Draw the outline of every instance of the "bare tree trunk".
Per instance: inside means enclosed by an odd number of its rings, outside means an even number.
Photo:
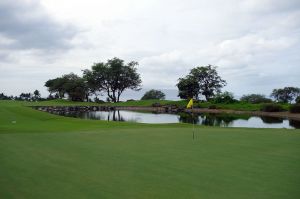
[[[120,98],[121,93],[122,92],[118,92],[117,101],[118,103]]]
[[[112,98],[113,96],[112,100],[114,103],[117,102],[116,95],[116,91],[114,90],[112,90]]]
[[[206,101],[210,101],[208,100],[210,99],[208,95],[205,95]]]

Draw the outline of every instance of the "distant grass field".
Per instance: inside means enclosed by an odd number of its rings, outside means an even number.
[[[27,107],[28,103],[8,101],[0,101],[0,198],[56,198],[120,198],[124,199],[141,198],[169,199],[180,198],[204,198],[208,199],[229,198],[247,198],[293,199],[300,198],[300,130],[272,129],[222,128],[196,126],[196,139],[192,140],[192,125],[186,124],[171,124],[157,125],[86,120],[67,118],[37,111]],[[70,102],[42,102],[57,105]]]

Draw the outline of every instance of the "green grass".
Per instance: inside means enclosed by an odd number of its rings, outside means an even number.
[[[82,106],[90,106],[88,105],[97,106],[145,106],[151,106],[155,103],[159,103],[162,105],[177,105],[183,107],[184,107],[188,104],[187,100],[172,101],[170,100],[142,100],[132,101],[113,103],[103,103],[83,102],[76,102],[65,100],[60,99],[56,99],[56,100],[43,101],[31,102],[16,102],[23,105],[32,106],[77,106],[75,105]]]
[[[207,108],[211,105],[213,104],[216,105],[217,109],[228,109],[232,110],[247,111],[260,111],[262,104],[253,104],[245,102],[237,102],[228,104],[224,103],[217,103],[217,104],[209,102],[203,102],[195,105],[198,106],[202,108]],[[280,104],[283,108],[283,109],[287,111],[288,110],[290,105],[288,104]]]
[[[196,139],[192,140],[192,126],[188,124],[175,124],[153,125],[83,120],[72,118],[66,118],[37,111],[23,105],[19,102],[0,101],[0,198],[125,198],[153,198],[157,199],[178,198],[273,198],[300,198],[300,130],[228,128],[196,127]]]
[[[180,107],[186,107],[186,106],[188,102],[187,100],[180,100],[176,101],[168,100],[142,100],[132,101],[113,103],[104,103],[98,104],[100,103],[86,102],[74,102],[66,100],[57,99],[57,100],[44,101],[34,102],[16,102],[23,105],[32,106],[86,106],[90,106],[88,105],[97,106],[147,106],[151,106],[155,103],[158,103],[162,105],[176,105]],[[262,105],[263,104],[254,104],[243,102],[238,102],[229,104],[223,103],[214,104],[216,105],[218,109],[227,109],[245,111],[259,111]],[[195,103],[194,106],[195,107],[207,108],[214,103],[208,102],[201,102],[199,103]],[[288,110],[290,105],[288,104],[281,104],[284,110]]]

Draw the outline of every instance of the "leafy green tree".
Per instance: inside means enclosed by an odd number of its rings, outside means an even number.
[[[165,99],[165,95],[162,91],[153,89],[152,89],[148,91],[143,95],[144,96],[140,99],[143,100],[156,99],[161,100]]]
[[[13,99],[13,96],[7,96],[3,93],[0,93],[0,100],[9,100]]]
[[[47,82],[46,80],[45,87],[47,87],[49,92],[50,92],[51,96],[53,93],[56,97],[56,94],[60,99],[63,98],[66,93],[66,91],[64,87],[65,82],[66,84],[66,79],[63,78],[63,77],[59,77],[57,78],[48,80]]]
[[[236,98],[235,100],[234,97],[233,93],[226,91],[222,93],[217,93],[214,98],[214,100],[213,98],[214,103],[225,103],[227,104],[237,102]]]
[[[194,77],[190,75],[187,75],[187,76],[183,78],[179,78],[178,82],[176,86],[177,86],[179,91],[178,96],[182,99],[187,99],[194,98],[198,99],[199,93],[199,85]]]
[[[277,102],[288,103],[288,102],[290,103],[294,100],[299,96],[300,96],[300,88],[294,87],[285,87],[282,89],[273,89],[272,94],[271,92],[271,97],[275,98]]]
[[[88,86],[92,92],[106,92],[106,93],[111,102],[119,102],[121,94],[127,89],[137,90],[136,91],[140,90],[141,82],[140,76],[137,72],[136,65],[137,67],[138,63],[133,61],[126,64],[123,62],[125,61],[118,58],[114,58],[109,60],[105,63],[101,62],[93,65],[91,70],[84,70],[84,77],[87,81]]]
[[[54,94],[59,96],[59,98],[63,98],[67,93],[69,98],[69,99],[73,101],[83,101],[88,98],[88,88],[84,78],[82,78],[73,73],[69,73],[71,74],[64,75],[61,77],[53,79],[48,80],[45,84],[51,94]]]
[[[84,101],[84,99],[87,99],[88,101],[87,86],[84,79],[72,73],[63,76],[63,77],[65,80],[64,89],[68,95],[70,100],[75,101]]]
[[[272,100],[265,97],[265,95],[257,94],[251,94],[247,95],[243,95],[240,99],[242,101],[255,104],[262,103],[271,103],[272,101]]]
[[[298,96],[295,100],[295,102],[300,104],[300,96]]]
[[[32,98],[32,94],[30,93],[21,93],[18,98],[17,96],[15,99],[17,100],[21,100],[30,101]]]
[[[41,98],[41,95],[39,91],[37,90],[36,90],[33,92],[33,96],[34,100],[37,100]]]
[[[207,101],[212,98],[215,94],[220,92],[222,87],[226,85],[226,81],[221,78],[218,74],[215,67],[208,65],[209,66],[205,66],[193,68],[187,76],[179,79],[179,84],[178,82],[177,86],[179,90],[179,97],[185,99],[192,97],[194,97],[198,98],[199,95],[203,95],[206,99]]]

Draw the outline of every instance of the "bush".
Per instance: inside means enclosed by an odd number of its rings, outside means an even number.
[[[296,103],[299,104],[300,104],[300,96],[298,96],[295,100]]]
[[[263,95],[259,94],[251,94],[247,95],[243,95],[240,99],[242,101],[255,104],[262,103],[271,103],[272,101],[272,100],[267,98]]]
[[[165,99],[165,95],[162,91],[158,90],[151,89],[150,91],[147,91],[141,99],[141,100],[145,100],[156,99],[161,100]]]
[[[216,95],[214,99],[213,100],[214,103],[224,103],[228,104],[233,103],[238,101],[236,99],[235,101],[233,94],[229,92],[226,91],[226,92],[221,93]]]
[[[152,107],[161,107],[161,104],[159,103],[154,103],[153,102]]]
[[[102,100],[97,97],[95,97],[94,100],[94,102],[99,103],[104,103],[106,102]]]
[[[290,110],[291,113],[300,113],[300,104],[293,104],[295,105],[291,105],[289,110]]]
[[[217,109],[217,106],[213,104],[211,105],[210,106],[209,104],[208,109]]]
[[[260,110],[266,112],[280,112],[284,110],[282,106],[278,104],[268,103],[270,104],[264,104],[262,105]]]

